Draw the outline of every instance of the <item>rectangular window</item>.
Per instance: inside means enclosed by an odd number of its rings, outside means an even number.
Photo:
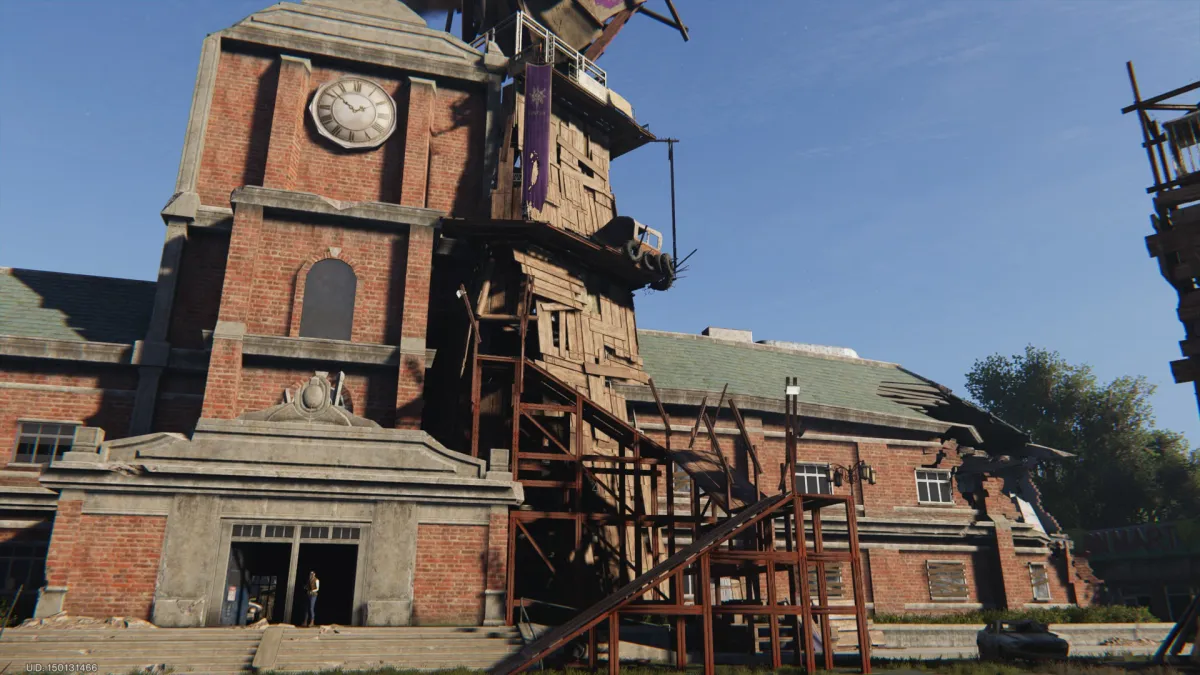
[[[263,526],[260,524],[234,524],[233,529],[232,536],[240,538],[258,538],[262,537]]]
[[[23,583],[24,587],[23,594],[44,586],[44,568],[47,552],[47,544],[0,544],[0,593],[13,595]]]
[[[265,536],[269,538],[292,538],[294,533],[294,526],[268,525],[267,524]]]
[[[360,533],[360,528],[340,527],[332,527],[332,539],[351,540],[355,540],[359,539]]]
[[[822,464],[797,464],[796,471],[796,481],[798,490],[806,494],[832,494],[828,471],[828,465]]]
[[[19,463],[48,464],[59,458],[71,449],[77,424],[45,422],[21,422],[18,429],[17,448],[14,461]]]
[[[965,575],[965,564],[960,562],[943,562],[927,561],[927,572],[930,597],[933,602],[964,602],[969,600],[969,593]]]
[[[918,492],[918,499],[920,503],[953,504],[950,472],[943,470],[916,470],[916,477]]]
[[[1051,600],[1051,594],[1048,571],[1046,565],[1041,563],[1030,563],[1030,574],[1034,601],[1043,602],[1047,602]]]
[[[330,538],[330,528],[328,527],[305,526],[301,528],[301,538],[306,539],[326,539]]]

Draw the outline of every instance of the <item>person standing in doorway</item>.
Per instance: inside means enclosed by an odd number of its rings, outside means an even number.
[[[315,622],[315,608],[319,591],[319,580],[314,570],[310,572],[307,583],[305,587],[308,599],[308,609],[305,620],[304,626],[309,627],[313,626]]]

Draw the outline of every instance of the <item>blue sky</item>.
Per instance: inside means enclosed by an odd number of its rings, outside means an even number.
[[[1190,385],[1174,385],[1168,369],[1184,333],[1174,314],[1176,298],[1146,253],[1150,178],[1135,119],[1118,112],[1131,98],[1123,63],[1134,60],[1144,95],[1165,91],[1200,76],[1200,4],[1180,0],[1116,0],[785,1],[737,4],[680,0],[692,42],[645,18],[635,19],[600,61],[611,82],[655,133],[682,138],[677,150],[679,249],[699,249],[684,280],[668,292],[638,295],[639,321],[643,328],[696,332],[708,325],[752,329],[756,338],[851,346],[864,357],[896,362],[963,393],[963,375],[979,357],[1020,352],[1027,343],[1057,350],[1071,362],[1091,363],[1101,378],[1143,374],[1159,387],[1155,402],[1159,424],[1200,441],[1200,419]],[[267,5],[269,0],[134,0],[126,2],[2,0],[0,12],[0,265],[145,279],[154,279],[164,231],[158,213],[173,190],[202,38]],[[670,230],[666,147],[650,145],[615,162],[613,177],[620,211],[664,231]]]

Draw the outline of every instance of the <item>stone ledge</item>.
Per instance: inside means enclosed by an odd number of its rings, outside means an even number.
[[[440,211],[380,202],[368,202],[364,201],[346,202],[330,199],[311,193],[273,189],[254,186],[244,186],[234,190],[230,197],[231,203],[261,206],[265,209],[305,214],[313,214],[399,225],[434,227],[446,213]]]
[[[248,355],[376,365],[399,366],[401,354],[415,353],[404,345],[400,346],[352,342],[314,338],[255,335],[246,335],[243,340],[243,354]],[[435,349],[423,349],[427,367],[431,366],[436,354]]]
[[[131,364],[134,350],[133,345],[125,344],[66,340],[0,335],[0,356],[8,356],[30,358],[40,358],[101,363]]]

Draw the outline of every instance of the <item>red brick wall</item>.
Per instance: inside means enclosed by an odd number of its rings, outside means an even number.
[[[279,58],[224,51],[220,58],[200,170],[198,190],[203,204],[228,207],[230,191],[242,185],[263,185],[279,78]],[[390,78],[374,72],[367,76],[393,95],[398,109],[397,129],[384,145],[374,150],[350,152],[340,149],[319,136],[304,109],[302,130],[290,137],[294,147],[286,149],[285,182],[294,184],[294,190],[316,193],[339,200],[401,203],[408,101],[407,75],[398,71]],[[430,142],[428,206],[464,215],[480,209],[483,140],[486,103],[484,88],[439,81],[429,120]],[[350,72],[328,68],[317,59],[306,90],[278,92],[298,99],[299,103],[289,106],[289,120],[292,107],[306,106],[315,88]]]
[[[961,459],[954,453],[949,453],[938,462],[938,449],[929,447],[859,443],[858,448],[862,458],[877,471],[877,484],[863,489],[863,502],[869,514],[873,507],[890,510],[892,506],[919,506],[919,502],[915,471],[922,468],[949,470],[961,465]],[[970,506],[958,489],[957,482],[952,480],[953,507],[966,507]]]
[[[477,625],[481,623],[486,564],[489,546],[487,525],[443,525],[423,524],[418,526],[416,562],[414,574],[413,622],[419,625]]]
[[[47,559],[47,585],[68,587],[63,611],[80,616],[104,617],[119,616],[149,620],[167,519],[163,516],[91,515],[81,514],[82,501],[60,501]]]
[[[298,328],[302,306],[302,295],[297,299],[298,284],[312,262],[328,257],[330,248],[341,249],[336,257],[350,264],[357,278],[352,341],[378,344],[399,344],[400,314],[403,297],[406,245],[406,235],[402,233],[343,228],[329,225],[313,225],[268,218],[260,226],[257,255],[247,261],[253,266],[249,275],[239,270],[250,282],[250,301],[247,319],[247,333],[285,336],[291,334],[293,325]]]
[[[507,513],[493,514],[489,517],[488,536],[487,590],[498,590],[505,589],[507,585],[507,563],[508,529],[509,518]]]
[[[338,364],[309,364],[291,369],[280,369],[257,365],[247,365],[243,368],[241,378],[241,392],[234,416],[250,411],[260,410],[282,403],[284,389],[294,390],[310,380],[316,370],[328,370]],[[390,369],[370,370],[345,370],[346,380],[343,390],[343,396],[348,407],[356,414],[372,420],[386,428],[392,426],[394,411],[392,400],[396,387],[396,373]],[[331,379],[337,375],[335,371],[330,373]]]
[[[202,330],[213,330],[217,319],[228,251],[229,239],[228,232],[210,232],[197,228],[191,228],[182,255],[168,335],[168,340],[175,348],[204,349]]]
[[[229,196],[234,189],[243,185],[261,185],[265,167],[278,72],[278,58],[223,51],[219,60],[198,178],[198,189],[203,205],[229,206]]]
[[[990,604],[994,599],[988,579],[992,574],[986,558],[988,552],[963,553],[953,552],[912,552],[881,549],[870,549],[869,554],[875,611],[881,613],[924,613],[937,614],[963,610],[954,608],[954,603],[946,603],[946,609],[923,610],[905,609],[905,604],[940,604],[931,599],[928,583],[927,561],[963,562],[969,598],[961,602]]]
[[[157,432],[169,432],[188,433],[193,430],[201,412],[206,378],[204,373],[175,373],[167,372],[160,379],[158,399],[156,403],[152,431]]]
[[[136,374],[131,367],[98,367],[75,363],[47,364],[38,369],[14,364],[4,364],[4,370],[0,371],[0,382],[103,389],[108,392],[69,392],[0,388],[0,462],[6,463],[12,460],[15,450],[19,419],[31,419],[80,423],[105,429],[107,440],[126,436],[136,388]]]

